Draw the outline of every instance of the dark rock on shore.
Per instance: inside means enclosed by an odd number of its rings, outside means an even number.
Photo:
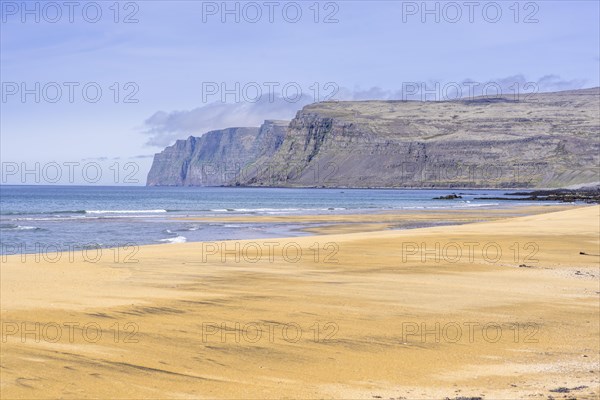
[[[511,193],[507,193],[504,195],[512,197],[495,197],[475,198],[479,200],[483,199],[488,200],[529,201],[549,201],[572,202],[583,202],[591,204],[600,204],[600,185],[596,186],[584,187],[577,189],[566,189],[542,190],[529,192]]]
[[[435,200],[449,200],[458,199],[462,199],[462,197],[461,195],[451,194],[449,195],[432,198]]]

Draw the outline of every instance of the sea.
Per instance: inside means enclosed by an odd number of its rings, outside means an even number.
[[[259,222],[245,223],[221,221],[194,221],[186,218],[198,218],[232,216],[280,216],[293,215],[374,213],[397,210],[445,210],[511,206],[540,205],[541,202],[478,200],[474,197],[496,197],[505,195],[506,190],[418,190],[244,188],[102,186],[14,186],[0,185],[0,254],[20,254],[102,247],[114,247],[151,244],[165,244],[205,241],[286,237],[306,235],[301,229],[319,224],[298,224],[282,222]],[[453,193],[461,194],[462,199],[440,200],[432,199]]]

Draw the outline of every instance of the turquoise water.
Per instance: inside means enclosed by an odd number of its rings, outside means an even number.
[[[34,253],[50,248],[65,249],[91,246],[112,247],[131,244],[135,245],[235,239],[250,239],[302,235],[298,225],[280,224],[211,223],[177,220],[182,217],[193,217],[239,215],[284,215],[362,213],[406,209],[460,209],[474,207],[496,207],[501,202],[488,200],[474,200],[476,196],[501,196],[506,191],[480,190],[404,190],[229,188],[44,186],[0,186],[0,230],[3,254]],[[452,200],[432,200],[433,197],[459,192],[464,199]],[[518,206],[532,203],[518,202]]]

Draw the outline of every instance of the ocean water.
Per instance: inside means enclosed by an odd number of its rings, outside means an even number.
[[[500,201],[473,199],[480,196],[501,196],[505,191],[483,190],[383,190],[349,189],[220,188],[148,187],[38,186],[4,186],[0,187],[0,254],[33,253],[94,247],[112,247],[116,246],[238,239],[254,239],[304,235],[299,229],[303,226],[284,223],[242,223],[186,221],[185,217],[214,217],[236,215],[286,215],[364,213],[406,209],[458,209],[474,207],[493,207],[509,205]],[[435,200],[431,198],[460,192],[464,199],[450,200]],[[532,204],[523,202],[511,202],[510,206]]]

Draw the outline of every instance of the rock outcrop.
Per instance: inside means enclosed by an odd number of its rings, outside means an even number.
[[[507,98],[432,102],[400,101],[321,102],[304,107],[287,126],[281,122],[267,122],[260,128],[234,128],[208,133],[201,137],[178,142],[156,156],[148,178],[148,185],[224,185],[306,187],[426,187],[552,188],[598,181],[600,158],[600,88],[531,95],[519,101]],[[219,173],[202,174],[200,165],[207,162],[219,163]]]

